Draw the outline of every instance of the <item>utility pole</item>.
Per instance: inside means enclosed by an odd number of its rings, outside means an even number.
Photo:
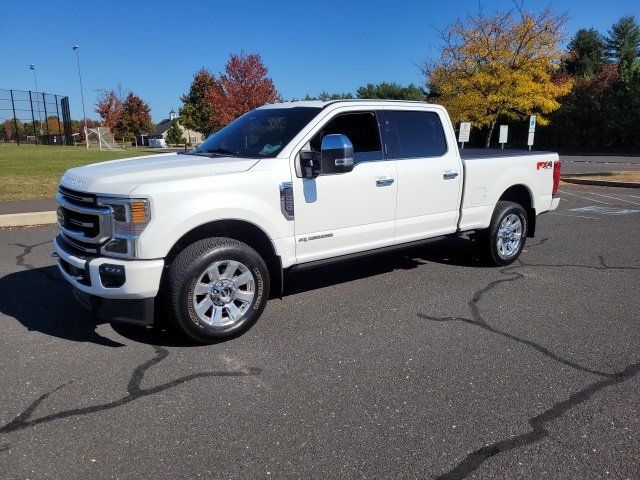
[[[71,50],[75,51],[76,55],[78,71],[79,79],[81,94],[82,107],[84,123],[84,129],[86,148],[89,149],[88,136],[87,120],[86,118],[85,107],[83,89],[82,79],[80,65],[79,54],[78,49],[79,51],[79,45],[73,45]]]
[[[39,128],[40,136],[42,136],[42,125],[41,114],[39,104],[40,103],[38,89],[36,70],[36,68],[34,64],[30,64],[29,68],[33,72],[35,87],[36,98],[37,102],[37,106],[39,122]],[[35,133],[35,127],[34,129],[34,135]],[[36,139],[36,143],[37,145],[37,141]]]

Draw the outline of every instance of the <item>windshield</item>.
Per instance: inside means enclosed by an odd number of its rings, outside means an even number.
[[[208,137],[205,141],[192,151],[193,154],[215,154],[248,158],[271,158],[276,156],[308,122],[322,110],[315,107],[293,107],[291,108],[270,108],[253,110],[243,115],[222,129]]]

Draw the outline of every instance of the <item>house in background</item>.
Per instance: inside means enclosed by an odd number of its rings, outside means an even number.
[[[178,118],[175,111],[171,110],[168,118],[161,121],[156,125],[153,133],[148,137],[151,139],[162,139],[166,141],[167,132],[169,129],[173,120]],[[204,139],[203,134],[185,128],[180,124],[178,119],[178,125],[183,132],[183,136],[190,145],[195,146],[201,143]]]

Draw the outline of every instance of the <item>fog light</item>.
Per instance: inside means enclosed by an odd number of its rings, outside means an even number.
[[[107,288],[117,288],[122,286],[125,282],[126,278],[125,271],[125,267],[122,265],[106,264],[102,264],[99,268],[100,279],[103,286]]]

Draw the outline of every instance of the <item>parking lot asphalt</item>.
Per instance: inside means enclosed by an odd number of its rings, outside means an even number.
[[[564,186],[559,210],[539,217],[537,237],[529,240],[520,261],[507,268],[485,268],[474,259],[468,239],[448,239],[422,247],[289,275],[284,299],[271,301],[256,326],[238,339],[210,346],[193,346],[163,331],[111,325],[94,320],[76,304],[49,256],[54,227],[0,229],[0,479],[78,478],[478,478],[575,478],[640,478],[640,195],[637,190]]]
[[[640,170],[640,155],[636,154],[629,154],[625,155],[621,154],[616,155],[596,154],[589,155],[581,154],[580,155],[560,153],[559,157],[562,162],[562,175],[570,174],[611,172],[620,171],[636,171]]]

